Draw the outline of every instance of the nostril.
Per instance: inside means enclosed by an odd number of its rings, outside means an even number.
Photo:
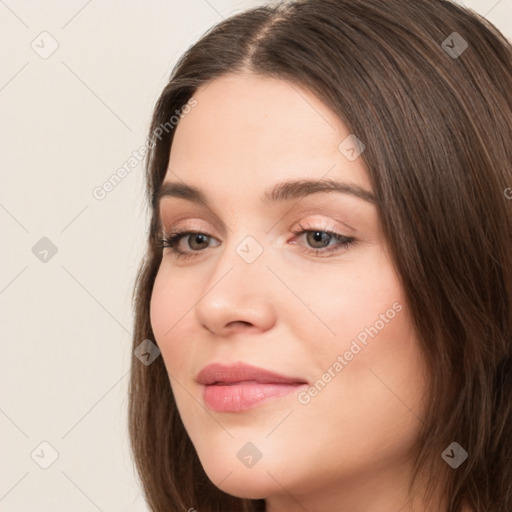
[[[236,326],[238,325],[247,326],[249,327],[253,325],[249,322],[245,321],[233,321],[228,324],[228,326]]]

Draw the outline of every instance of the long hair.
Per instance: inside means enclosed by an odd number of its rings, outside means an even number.
[[[300,0],[245,11],[214,26],[179,59],[155,107],[149,135],[151,144],[146,166],[147,199],[151,214],[146,253],[140,267],[133,294],[135,312],[133,350],[146,338],[156,343],[148,312],[154,281],[162,256],[158,238],[158,216],[154,199],[166,173],[175,125],[169,121],[176,111],[183,111],[197,89],[225,73],[248,72],[284,80],[306,88],[324,102],[366,146],[361,156],[375,193],[386,240],[412,315],[412,320],[430,373],[430,391],[417,442],[417,456],[410,485],[421,472],[429,476],[426,496],[441,482],[450,512],[459,512],[464,500],[477,512],[512,510],[512,188],[512,52],[511,43],[490,23],[472,11],[444,0]],[[133,357],[129,401],[129,431],[133,455],[148,504],[153,512],[187,511],[216,512],[264,510],[264,501],[235,498],[215,487],[207,477],[180,418],[162,357],[147,366]],[[450,469],[440,455],[454,441],[467,450],[468,458],[458,469]]]

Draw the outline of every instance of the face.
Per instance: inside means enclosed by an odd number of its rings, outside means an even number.
[[[425,368],[402,289],[383,237],[372,188],[351,133],[330,109],[307,90],[277,79],[229,74],[215,80],[195,93],[196,106],[178,123],[164,185],[170,185],[158,204],[163,231],[169,236],[154,285],[150,311],[152,327],[165,364],[181,418],[210,480],[225,492],[241,497],[270,499],[277,503],[290,497],[303,504],[332,498],[335,489],[357,489],[360,482],[377,485],[402,483],[419,427],[426,387]],[[334,191],[310,183],[338,184]],[[185,187],[197,188],[204,202],[200,200]]]

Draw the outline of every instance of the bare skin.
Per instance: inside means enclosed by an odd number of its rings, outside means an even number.
[[[265,498],[268,511],[404,512],[425,510],[420,502],[407,496],[413,444],[419,429],[428,384],[422,354],[413,330],[404,294],[387,250],[375,204],[345,192],[321,192],[278,202],[262,202],[264,191],[286,180],[334,180],[373,193],[361,157],[351,161],[338,147],[351,134],[335,114],[310,92],[277,79],[231,74],[215,80],[194,94],[198,105],[179,122],[175,135],[165,182],[186,184],[200,189],[210,202],[208,207],[183,198],[163,197],[160,206],[163,228],[168,234],[178,227],[205,235],[199,245],[194,235],[182,237],[174,248],[193,256],[177,255],[170,247],[164,248],[151,302],[151,320],[182,419],[208,477],[223,491],[243,498]],[[299,398],[297,392],[262,402],[250,410],[239,412],[215,412],[205,405],[202,386],[194,379],[203,366],[213,362],[234,363],[240,361],[287,375],[300,376],[310,384]],[[262,457],[248,468],[236,454],[250,441]],[[330,232],[355,239],[345,247]],[[315,392],[310,389],[320,380],[325,385]],[[243,254],[257,257],[249,264]],[[366,343],[352,344],[367,335]],[[311,233],[296,234],[303,227]],[[319,249],[318,239],[327,244]]]

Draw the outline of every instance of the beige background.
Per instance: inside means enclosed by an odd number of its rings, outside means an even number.
[[[144,144],[152,108],[178,56],[213,24],[234,11],[265,3],[260,1],[211,0],[167,1],[74,0],[66,2],[0,0],[0,141],[0,227],[2,238],[0,273],[0,325],[2,340],[0,363],[0,511],[5,512],[95,512],[132,512],[147,511],[129,455],[126,422],[126,397],[131,351],[132,310],[130,296],[138,263],[142,253],[146,224],[141,166],[137,166],[100,201],[93,193]],[[512,0],[469,0],[464,4],[485,15],[512,40]],[[53,255],[51,249],[41,238],[47,237],[58,251]]]

